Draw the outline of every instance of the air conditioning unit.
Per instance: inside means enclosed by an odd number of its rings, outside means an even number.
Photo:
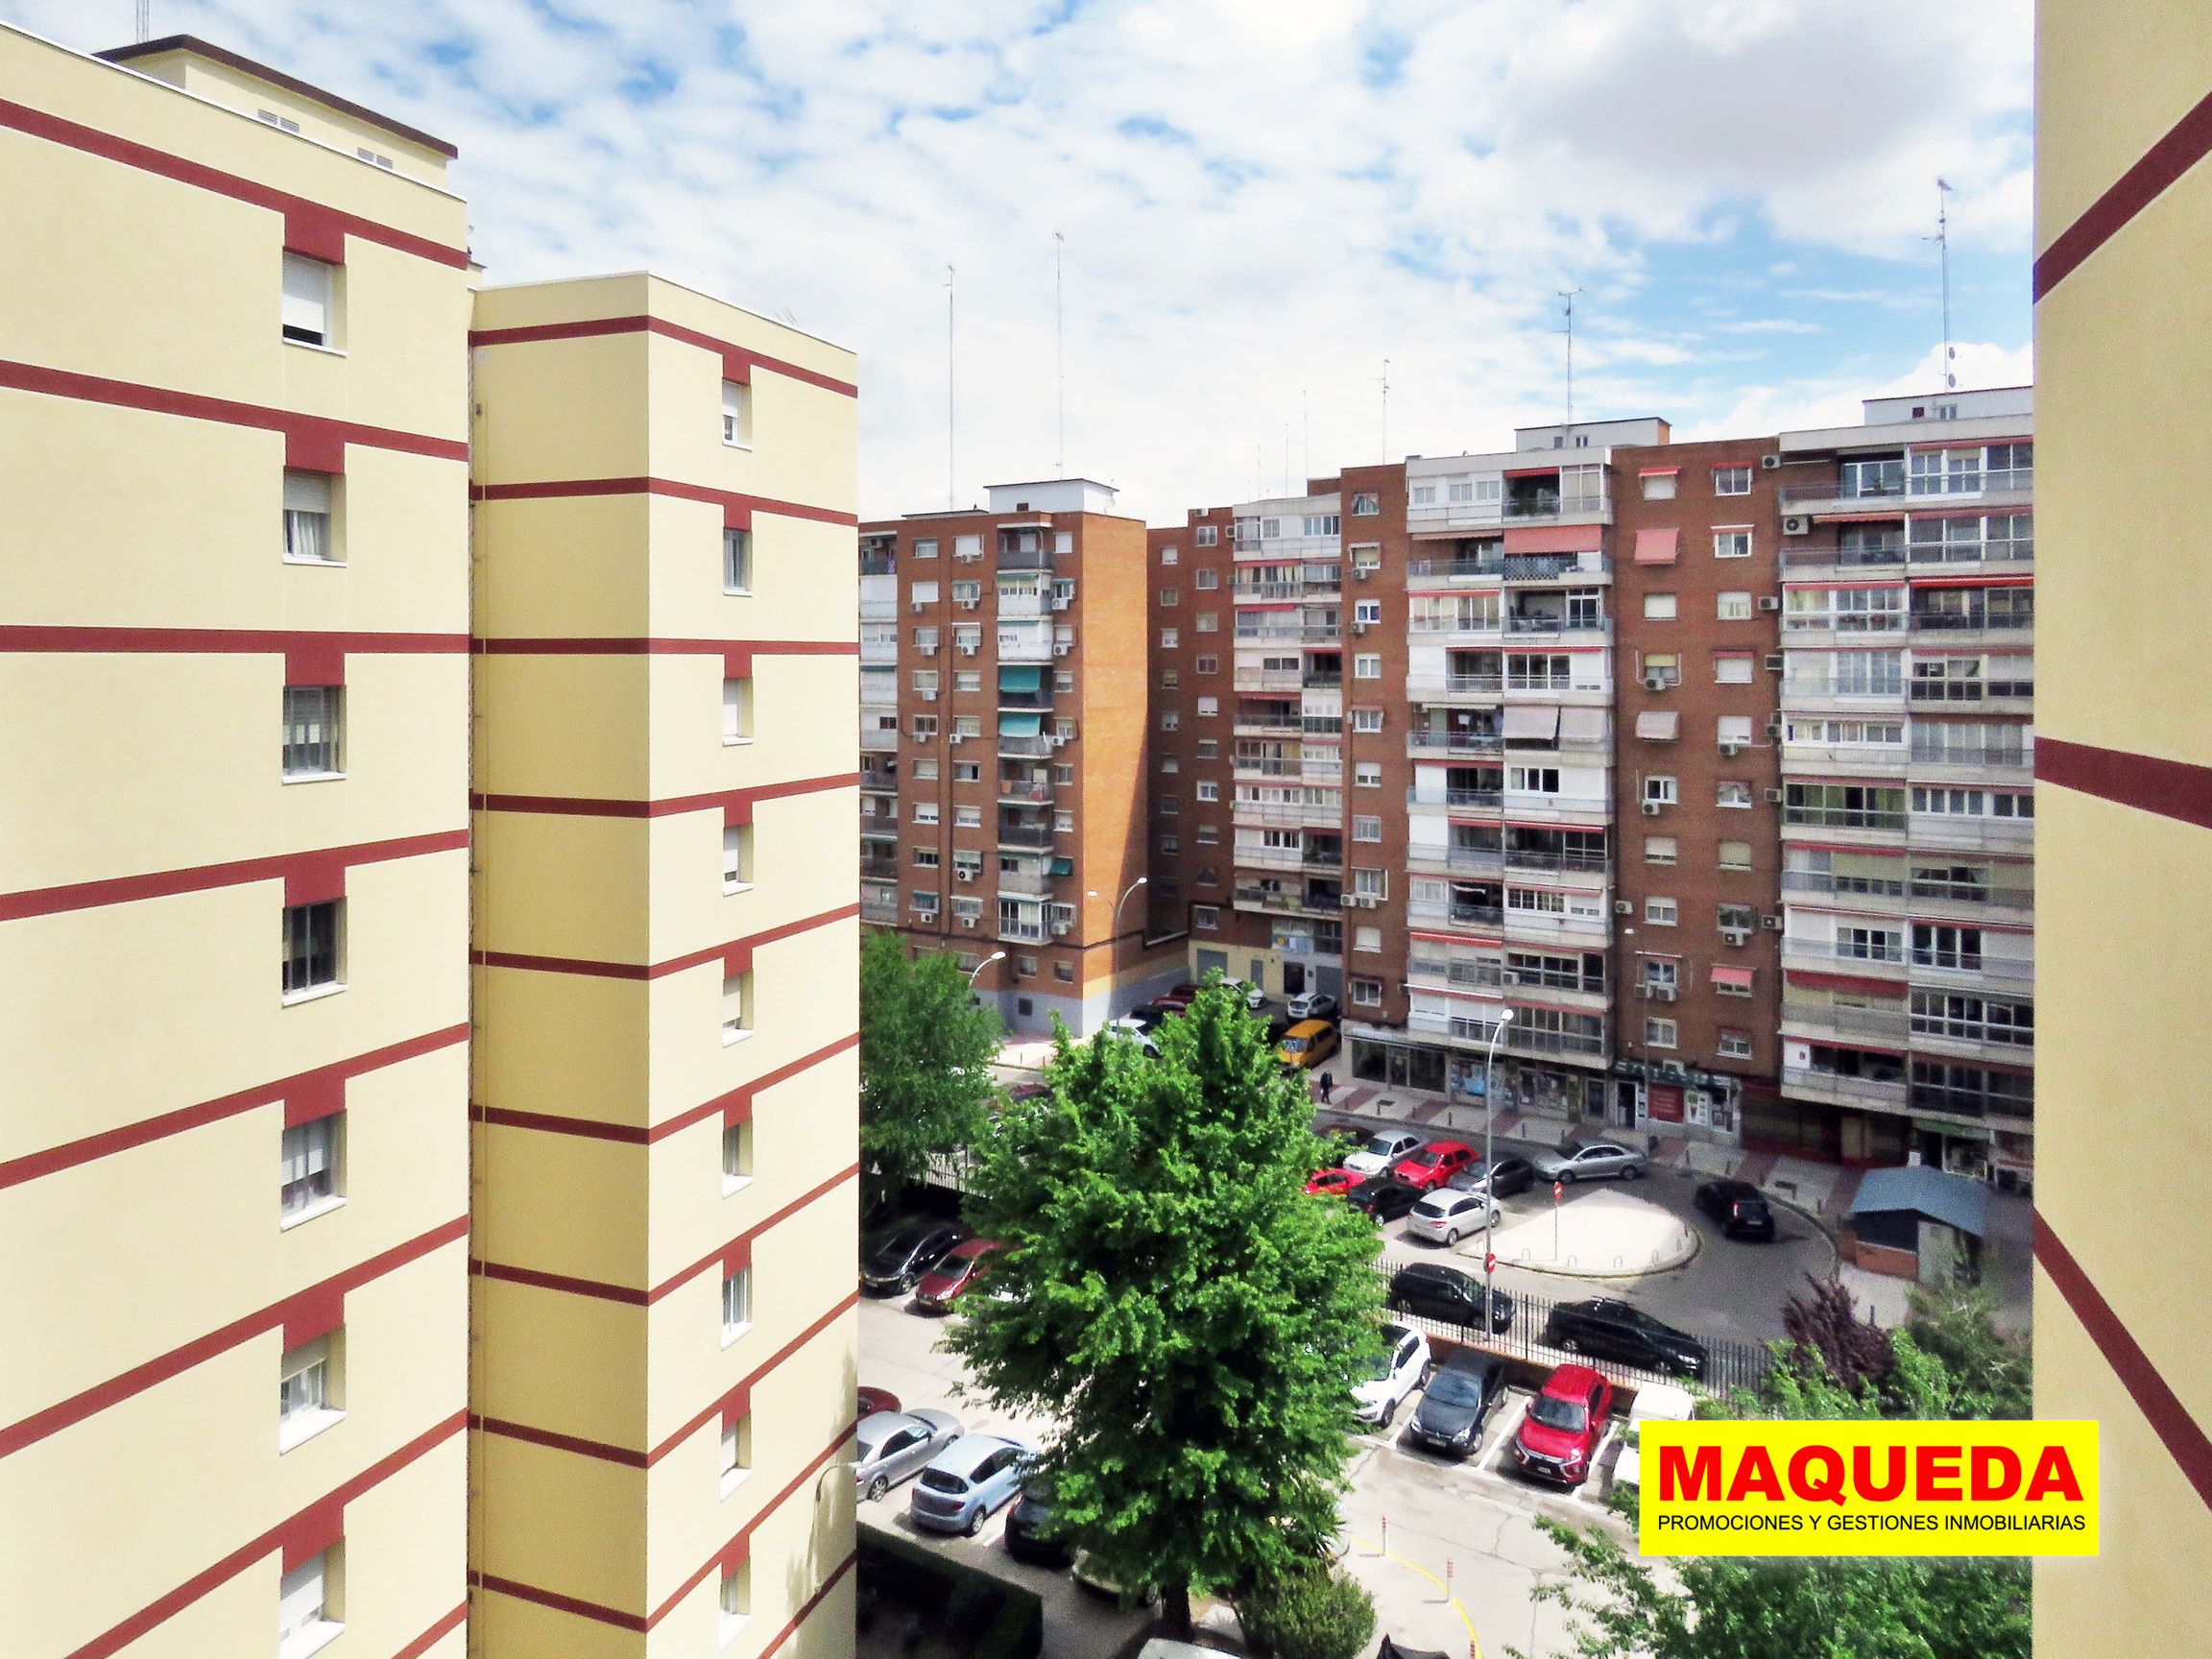
[[[1360,581],[1367,581],[1374,572],[1375,566],[1354,566],[1354,573],[1355,579]]]
[[[923,702],[935,702],[939,696],[937,690],[932,688],[919,690],[918,695]]]
[[[956,745],[966,741],[967,734],[956,731],[950,734],[950,742]]]
[[[1746,944],[1751,936],[1751,929],[1740,927],[1724,927],[1719,930],[1723,939],[1728,945],[1739,946]]]
[[[926,656],[935,656],[939,650],[935,641],[921,644],[917,648],[920,654]]]
[[[1768,613],[1779,612],[1783,605],[1778,595],[1760,595],[1757,602],[1759,611]]]
[[[919,614],[924,613],[926,602],[918,599],[911,602],[910,609],[912,613]]]
[[[966,883],[972,881],[975,878],[976,873],[974,869],[960,868],[955,870],[955,878]]]
[[[1724,757],[1734,757],[1741,755],[1747,746],[1744,742],[1732,741],[1721,741],[1719,746],[1720,754]]]
[[[1778,739],[1784,735],[1784,722],[1778,717],[1767,721],[1765,727],[1766,735]]]
[[[1647,674],[1644,678],[1644,685],[1647,690],[1657,692],[1669,689],[1671,683],[1665,676],[1658,674]]]
[[[1782,459],[1779,454],[1767,453],[1761,456],[1760,465],[1763,469],[1770,470],[1778,469],[1782,463]]]
[[[1614,910],[1617,915],[1627,916],[1633,916],[1635,912],[1635,906],[1632,901],[1623,899],[1614,901]]]
[[[1809,515],[1784,515],[1781,520],[1782,533],[1786,536],[1800,537],[1810,535],[1812,528],[1812,520]]]
[[[1784,799],[1784,791],[1779,788],[1769,787],[1763,791],[1764,799],[1769,804],[1780,805]]]
[[[1051,745],[1056,749],[1065,747],[1071,739],[1071,734],[1053,733],[1050,738]]]
[[[1653,983],[1645,983],[1638,986],[1639,996],[1646,1000],[1672,1002],[1676,999],[1676,990],[1674,986]]]
[[[973,917],[961,917],[961,926],[966,928],[973,929],[976,928],[978,925],[978,918]]]
[[[979,653],[979,641],[962,641],[959,646],[960,654],[974,656]]]
[[[1765,665],[1767,671],[1777,673],[1783,672],[1787,666],[1785,654],[1773,653],[1765,656]]]
[[[980,600],[976,598],[963,598],[957,601],[959,608],[973,611],[979,608]]]
[[[1053,937],[1064,937],[1071,931],[1072,924],[1064,922],[1051,924],[1051,933]]]
[[[1767,931],[1783,932],[1786,918],[1779,914],[1769,914],[1762,917],[1761,926]]]
[[[1363,635],[1368,632],[1371,624],[1363,620],[1356,620],[1353,625],[1353,632],[1357,635]]]
[[[1642,803],[1642,810],[1645,816],[1658,816],[1662,810],[1663,803],[1656,800],[1647,800]]]
[[[1053,651],[1054,657],[1064,657],[1070,654],[1072,648],[1072,641],[1054,641]]]

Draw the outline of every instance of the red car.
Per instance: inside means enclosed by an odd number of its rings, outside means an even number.
[[[1318,1171],[1310,1178],[1305,1188],[1306,1193],[1342,1197],[1366,1177],[1343,1168],[1328,1168]]]
[[[900,1397],[888,1390],[863,1384],[857,1388],[857,1413],[860,1420],[879,1412],[898,1412],[901,1408]]]
[[[1576,1487],[1586,1479],[1613,1406],[1613,1386],[1600,1373],[1586,1365],[1571,1363],[1557,1367],[1529,1406],[1512,1444],[1515,1464],[1524,1475]]]
[[[1190,982],[1184,982],[1174,987],[1169,991],[1152,999],[1152,1004],[1157,1007],[1180,1011],[1187,1008],[1195,999],[1199,990],[1198,986]]]
[[[919,1311],[946,1312],[956,1298],[972,1287],[982,1275],[986,1257],[1001,1247],[996,1240],[968,1239],[953,1247],[915,1286],[911,1306]]]
[[[1445,1140],[1431,1142],[1400,1159],[1388,1171],[1397,1178],[1422,1190],[1433,1190],[1444,1187],[1453,1175],[1480,1164],[1479,1156],[1473,1147],[1458,1142]]]

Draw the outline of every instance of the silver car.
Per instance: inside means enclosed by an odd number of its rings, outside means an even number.
[[[1409,1132],[1385,1130],[1374,1133],[1363,1147],[1343,1159],[1342,1167],[1362,1175],[1380,1174],[1400,1159],[1428,1143],[1426,1138]]]
[[[1407,1215],[1406,1235],[1447,1245],[1456,1244],[1461,1238],[1482,1231],[1487,1223],[1494,1227],[1500,1214],[1496,1206],[1488,1203],[1485,1195],[1447,1190],[1427,1193]]]
[[[1568,1151],[1534,1154],[1530,1160],[1542,1180],[1572,1184],[1578,1180],[1617,1177],[1624,1179],[1639,1179],[1649,1173],[1647,1156],[1613,1142],[1598,1141]]]
[[[854,1474],[856,1494],[872,1501],[881,1498],[889,1488],[924,1468],[938,1453],[960,1438],[963,1428],[956,1418],[941,1410],[923,1408],[910,1412],[881,1411],[863,1419],[855,1430],[858,1446]]]

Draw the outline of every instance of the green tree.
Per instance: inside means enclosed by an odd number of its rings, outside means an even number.
[[[1993,1419],[2025,1419],[2032,1416],[2031,1352],[2027,1341],[2000,1331],[1995,1323],[1996,1297],[1972,1278],[1960,1278],[1941,1286],[1916,1288],[1905,1329],[1920,1351],[1940,1361],[1956,1386],[1954,1416]]]
[[[1002,1114],[973,1183],[968,1212],[980,1232],[1007,1245],[991,1269],[994,1290],[948,1338],[993,1404],[1055,1419],[1039,1465],[1052,1476],[1056,1520],[1118,1583],[1159,1587],[1170,1629],[1188,1634],[1191,1589],[1235,1595],[1320,1557],[1334,1527],[1349,1444],[1351,1377],[1377,1340],[1379,1235],[1366,1217],[1302,1190],[1322,1154],[1304,1087],[1282,1074],[1258,1022],[1214,974],[1187,1013],[1159,1029],[1156,1060],[1113,1032],[1078,1046],[1060,1028],[1046,1094]]]
[[[864,936],[860,963],[860,1145],[870,1211],[926,1176],[932,1157],[956,1152],[979,1142],[987,1132],[996,1085],[989,1071],[1003,1035],[997,1012],[976,1002],[954,957],[939,952],[909,959],[897,934],[871,930]]]

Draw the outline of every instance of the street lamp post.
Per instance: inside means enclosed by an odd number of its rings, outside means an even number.
[[[1492,1328],[1492,1284],[1494,1276],[1493,1226],[1497,1214],[1497,1196],[1495,1189],[1494,1132],[1496,1111],[1495,1079],[1495,1059],[1498,1046],[1513,1017],[1513,1010],[1507,1006],[1501,1008],[1487,1050],[1485,1062],[1485,1094],[1484,1166],[1486,1171],[1484,1238],[1484,1321],[1486,1331]]]
[[[1140,876],[1117,900],[1111,919],[1110,949],[1110,977],[1118,970],[1119,930],[1118,920],[1122,908],[1129,898],[1141,888],[1148,885],[1148,877]],[[1095,890],[1088,890],[1085,897],[1094,899],[1102,896]],[[1110,991],[1109,1007],[1112,998]]]
[[[983,970],[992,964],[1005,959],[1007,952],[1000,950],[982,959],[970,974],[968,981],[969,988],[973,994],[977,979]]]

